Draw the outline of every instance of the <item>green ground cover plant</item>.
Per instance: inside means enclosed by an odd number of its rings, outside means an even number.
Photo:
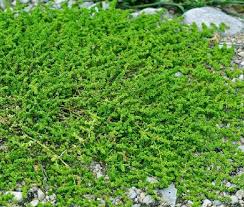
[[[233,50],[226,47],[221,48],[208,42],[215,30],[205,28],[199,33],[196,26],[182,25],[181,19],[169,20],[162,19],[160,14],[152,16],[141,16],[137,18],[130,18],[128,12],[115,9],[96,12],[92,10],[74,8],[59,10],[37,7],[30,13],[19,11],[0,12],[0,191],[14,190],[19,183],[24,183],[22,190],[26,193],[32,184],[57,195],[57,206],[98,206],[99,200],[89,200],[87,194],[106,200],[106,206],[113,206],[110,199],[120,195],[123,207],[132,205],[126,194],[127,189],[133,186],[143,189],[157,199],[153,189],[167,187],[171,182],[175,183],[179,198],[192,200],[195,206],[199,206],[202,199],[226,199],[218,195],[221,192],[233,192],[244,187],[243,176],[232,176],[243,164],[243,153],[231,142],[239,140],[243,131],[243,104],[242,100],[243,84],[240,80],[233,83],[230,79],[240,76],[241,70],[232,70],[230,66]],[[90,170],[91,162],[100,162],[104,167],[106,176],[97,179]],[[9,196],[1,195],[0,204],[8,206],[10,202]],[[146,182],[147,175],[157,177],[160,182],[152,184]],[[229,189],[221,182],[227,180],[236,185]],[[53,206],[49,203],[38,206]]]

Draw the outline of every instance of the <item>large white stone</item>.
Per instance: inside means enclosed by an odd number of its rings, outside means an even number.
[[[204,23],[208,26],[210,26],[212,22],[213,23],[217,26],[218,26],[222,23],[223,23],[230,28],[225,31],[225,34],[233,35],[240,32],[244,29],[244,23],[239,20],[239,19],[229,15],[223,12],[219,9],[211,7],[201,7],[203,8],[198,8],[192,9],[184,13],[184,23],[189,24],[191,24],[195,22],[198,27],[200,28],[202,27],[202,23]]]

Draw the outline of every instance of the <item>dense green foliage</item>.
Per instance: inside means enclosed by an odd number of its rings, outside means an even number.
[[[123,202],[122,206],[131,206],[131,202],[126,195],[127,188],[134,186],[145,189],[148,193],[153,194],[153,189],[166,187],[173,181],[178,189],[178,197],[193,200],[196,207],[206,197],[213,199],[218,198],[219,192],[236,190],[244,187],[243,176],[230,177],[243,163],[243,154],[232,142],[240,139],[242,129],[241,114],[243,110],[241,99],[241,81],[233,82],[223,76],[224,71],[229,78],[239,77],[240,70],[230,70],[230,61],[234,50],[208,44],[212,32],[205,28],[200,34],[195,26],[187,26],[182,24],[180,19],[168,21],[161,18],[160,14],[153,16],[143,16],[133,19],[128,17],[128,12],[113,9],[99,12],[76,9],[53,10],[39,7],[30,13],[0,12],[0,190],[14,190],[19,182],[24,183],[24,192],[33,184],[57,194],[58,206],[70,206],[74,204],[82,206],[98,206],[99,200],[88,201],[87,194],[106,200],[108,206],[113,206],[110,199],[120,195]],[[96,179],[88,166],[94,161],[99,162],[104,166],[106,177]],[[145,181],[147,176],[156,176],[160,183],[150,184]],[[223,179],[235,183],[235,187],[227,188],[222,183]],[[2,196],[0,204],[9,204],[8,198]]]

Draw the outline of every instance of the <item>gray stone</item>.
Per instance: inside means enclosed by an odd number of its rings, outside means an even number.
[[[174,184],[172,183],[168,188],[162,189],[158,191],[158,193],[162,201],[166,203],[172,207],[174,207],[176,203],[177,195],[177,189],[176,189]]]
[[[244,51],[242,51],[237,54],[241,57],[244,57]]]
[[[244,151],[244,145],[242,145],[237,148],[240,149],[243,153]]]
[[[212,202],[210,200],[206,199],[205,200],[204,199],[201,207],[211,207],[212,206]]]
[[[241,200],[244,198],[244,190],[239,190],[236,192],[236,195],[240,201]]]
[[[242,136],[240,140],[241,144],[243,144],[244,146],[244,138]]]
[[[118,205],[122,203],[121,197],[115,197],[117,198],[112,199],[114,198],[111,198],[112,204],[114,205]]]
[[[178,72],[174,74],[176,75],[174,76],[178,77],[182,77],[183,74],[180,72]]]
[[[154,177],[147,177],[146,180],[147,182],[152,183],[157,183],[159,181]]]
[[[35,199],[31,201],[30,204],[31,206],[35,207],[39,204],[39,200],[37,199]]]
[[[109,2],[103,1],[102,2],[102,8],[105,10],[109,9],[109,4],[110,6]]]
[[[55,0],[54,3],[57,4],[61,4],[67,1],[65,0]]]
[[[216,8],[210,7],[201,7],[203,8],[198,8],[192,9],[184,13],[184,23],[189,24],[191,24],[195,22],[197,26],[201,29],[202,25],[202,23],[204,23],[208,26],[212,25],[210,24],[212,23],[218,26],[222,23],[223,23],[228,27],[229,27],[225,32],[225,34],[233,35],[240,32],[244,29],[244,24],[238,19],[227,14]]]
[[[231,199],[231,203],[234,204],[238,203],[238,197],[234,195],[233,195],[229,198]]]
[[[0,8],[4,10],[5,9],[7,5],[6,6],[6,1],[4,0],[0,0]]]
[[[20,3],[25,4],[29,3],[31,1],[29,0],[20,0]]]
[[[134,199],[137,197],[137,191],[136,193],[137,189],[134,187],[133,187],[129,189],[128,193],[128,197],[133,200]]]
[[[222,202],[218,200],[214,200],[213,202],[213,206],[216,207],[220,207],[218,206],[222,205]]]
[[[57,195],[53,194],[49,196],[49,200],[52,201],[56,201],[56,196]]]
[[[239,77],[240,80],[244,80],[244,75],[242,73]]]
[[[143,14],[150,15],[156,14],[158,12],[162,10],[161,8],[155,9],[157,8],[146,8],[139,11],[135,12],[134,11],[131,15],[133,16],[131,17],[137,17]]]
[[[93,162],[91,165],[91,169],[93,173],[96,177],[96,178],[100,178],[104,176],[104,171],[103,173],[104,170],[101,164],[96,162]]]
[[[69,0],[68,3],[68,7],[70,8],[77,2],[74,0]]]
[[[90,9],[92,7],[96,5],[94,2],[84,2],[81,4],[79,4],[79,8],[86,8]]]
[[[23,200],[23,196],[22,192],[12,191],[7,191],[6,194],[10,194],[13,195],[13,199],[18,202],[22,202]]]
[[[40,201],[44,200],[45,196],[45,195],[41,189],[38,189],[37,192],[37,196]]]
[[[132,205],[132,207],[141,207],[141,205],[139,204],[136,204]]]
[[[142,199],[142,203],[148,205],[149,205],[153,203],[154,203],[154,199],[149,195],[147,195]]]

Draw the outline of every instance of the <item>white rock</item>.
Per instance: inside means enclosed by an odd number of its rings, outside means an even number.
[[[109,4],[110,6],[109,2],[103,1],[102,2],[102,8],[105,10],[109,9]]]
[[[229,198],[231,199],[231,203],[234,204],[238,203],[238,197],[234,195],[233,195]]]
[[[240,52],[237,54],[242,57],[244,57],[244,51]]]
[[[222,202],[218,200],[214,200],[213,202],[213,206],[215,207],[219,207],[222,203]]]
[[[52,201],[56,201],[56,196],[57,195],[53,194],[49,196],[49,200]]]
[[[162,201],[165,202],[172,207],[173,206],[175,206],[177,197],[176,198],[177,193],[177,189],[176,189],[174,184],[172,183],[169,187],[158,191],[158,193]]]
[[[5,0],[0,0],[0,9],[4,9],[3,10],[6,8],[6,4]]]
[[[134,187],[133,187],[129,189],[128,193],[128,197],[131,199],[135,199],[137,196],[136,188]]]
[[[31,206],[35,207],[39,204],[39,200],[37,199],[35,199],[31,201],[30,204]]]
[[[86,8],[90,9],[92,7],[97,5],[93,2],[84,2],[81,4],[79,4],[79,8]]]
[[[68,8],[70,8],[77,2],[74,0],[69,0],[68,3]]]
[[[157,183],[159,181],[154,177],[147,177],[146,180],[147,182],[152,183]]]
[[[6,194],[10,194],[13,195],[13,199],[17,201],[18,202],[22,202],[23,200],[23,196],[22,192],[12,191],[7,191]]]
[[[96,177],[96,178],[100,178],[104,176],[104,171],[103,173],[104,170],[101,164],[96,162],[94,162],[92,163],[90,169],[91,167],[91,170]]]
[[[20,0],[20,3],[25,4],[29,3],[31,1],[27,0]]]
[[[142,14],[151,15],[155,14],[163,9],[159,8],[157,9],[155,8],[146,8],[144,9],[143,9],[139,11],[131,13],[132,18],[133,17],[136,17],[142,15]]]
[[[204,199],[201,207],[211,207],[212,206],[212,202],[210,200],[206,199],[205,200]]]
[[[242,200],[244,197],[244,190],[239,190],[236,192],[236,197],[237,195],[238,199]]]
[[[242,145],[237,148],[240,149],[243,153],[244,151],[244,145]]]
[[[192,9],[184,13],[184,23],[189,24],[191,24],[195,22],[197,26],[201,29],[202,27],[202,23],[204,23],[208,26],[210,26],[212,22],[213,23],[217,26],[218,26],[222,23],[223,23],[228,27],[230,28],[226,29],[225,34],[233,35],[240,32],[244,29],[244,24],[238,19],[227,14],[223,12],[219,9],[211,7],[201,7],[203,8],[198,8]]]
[[[149,195],[147,195],[143,198],[142,203],[148,205],[149,205],[153,203],[154,202],[153,198]]]
[[[132,205],[132,207],[141,207],[141,205],[139,204],[136,204]]]
[[[37,196],[40,201],[42,201],[45,197],[45,195],[41,189],[38,189],[37,192]]]
[[[23,9],[25,12],[30,12],[33,7],[32,5],[29,5]]]
[[[242,73],[239,77],[240,80],[244,80],[244,75]]]
[[[174,76],[178,77],[182,77],[183,74],[180,72],[178,72],[174,74],[176,75]]]
[[[244,146],[244,138],[242,136],[240,140],[241,144],[243,144]]]
[[[55,0],[54,3],[57,4],[61,4],[67,1],[65,0]]]

